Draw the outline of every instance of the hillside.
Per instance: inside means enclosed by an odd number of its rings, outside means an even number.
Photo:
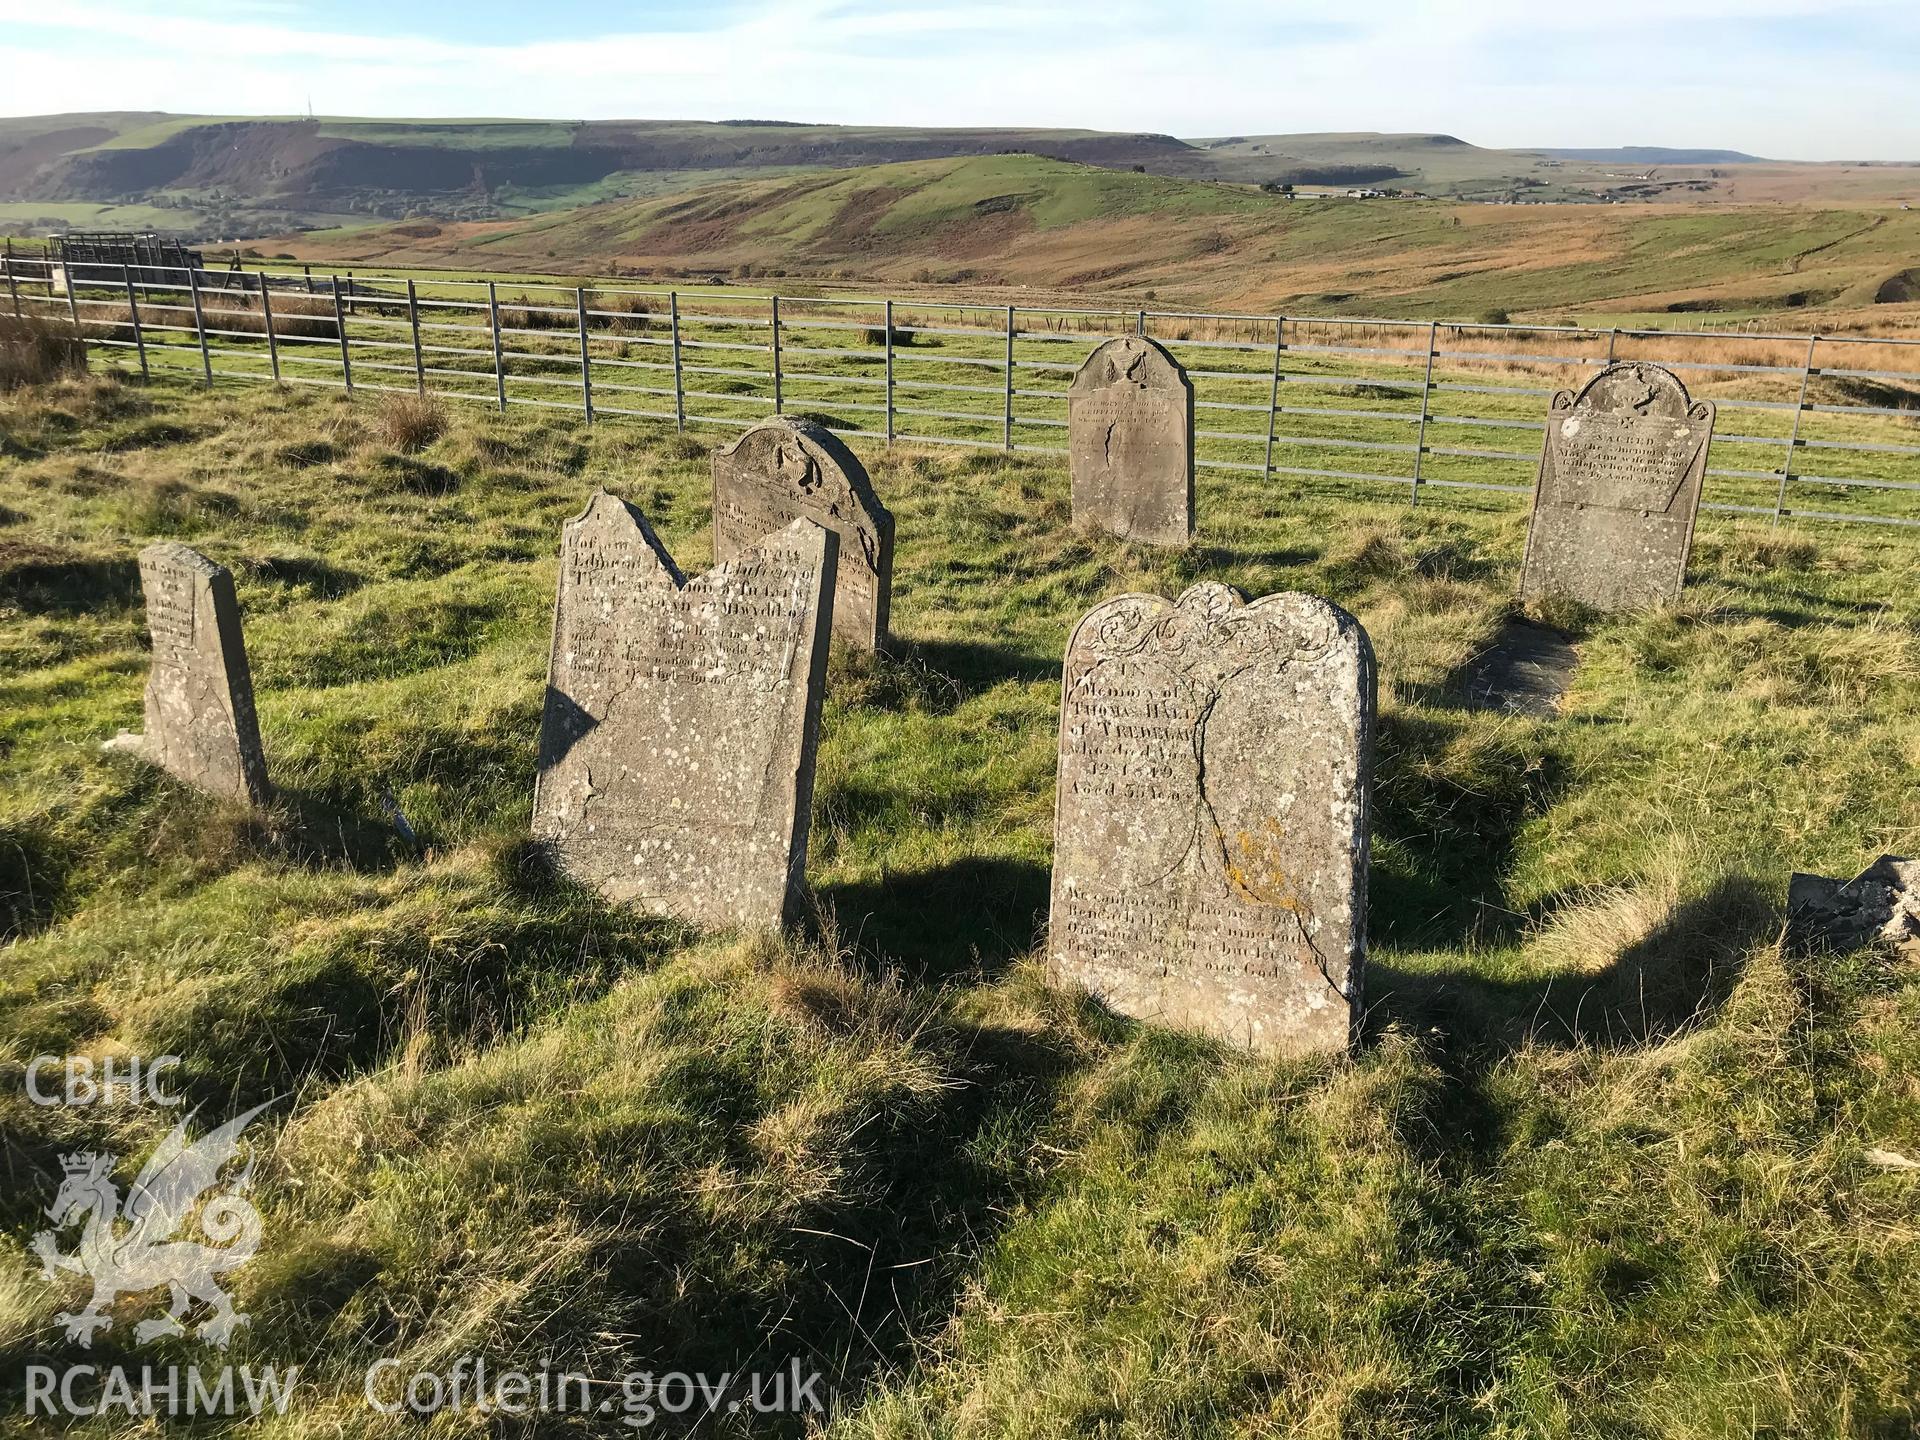
[[[1706,519],[1679,608],[1591,622],[1563,715],[1504,715],[1461,700],[1473,657],[1512,610],[1522,516],[1344,501],[1241,477],[1204,480],[1196,544],[1165,552],[1071,529],[1067,473],[1051,457],[864,446],[876,488],[897,518],[892,656],[834,654],[820,731],[805,924],[777,938],[698,932],[616,910],[552,876],[526,841],[562,523],[601,482],[636,500],[690,571],[711,556],[708,446],[671,428],[463,405],[433,431],[401,430],[364,394],[93,380],[0,396],[0,1112],[4,1401],[17,1418],[26,1366],[301,1366],[288,1414],[250,1429],[212,1420],[190,1431],[313,1440],[491,1434],[994,1440],[1406,1440],[1909,1436],[1920,1413],[1920,1175],[1920,974],[1911,955],[1790,956],[1774,943],[1789,869],[1846,874],[1920,825],[1920,612],[1912,531],[1788,530]],[[1116,592],[1175,594],[1198,579],[1330,596],[1368,627],[1380,671],[1365,1042],[1352,1057],[1273,1063],[1121,1017],[1043,977],[1062,652],[1074,617]],[[167,1299],[129,1288],[88,1350],[54,1320],[84,1306],[89,1282],[30,1254],[70,1152],[104,1152],[124,1185],[180,1112],[29,1104],[21,1071],[39,1055],[185,1057],[171,1080],[208,1124],[262,1103],[249,1196],[264,1217],[260,1253],[223,1279],[250,1320],[224,1352],[191,1338],[132,1339]],[[277,807],[257,817],[208,800],[99,742],[140,719],[149,656],[135,553],[180,538],[233,569]],[[460,1362],[591,1375],[602,1415],[375,1414],[365,1399],[371,1365],[442,1375]],[[822,1376],[823,1417],[642,1416],[618,1377],[642,1371],[781,1372],[791,1361]],[[165,1419],[108,1412],[58,1426],[94,1440],[173,1432]]]
[[[39,204],[161,203],[176,209],[176,229],[221,236],[248,235],[356,214],[399,217],[417,212],[446,217],[525,214],[613,195],[640,195],[697,184],[727,175],[759,175],[1021,149],[1103,165],[1175,169],[1194,163],[1190,146],[1164,135],[1014,128],[956,129],[827,126],[756,122],[309,119],[86,114],[0,122],[0,220],[29,221]]]
[[[1481,206],[1435,202],[1284,199],[1252,188],[1102,169],[1022,155],[922,162],[768,181],[727,183],[664,199],[597,205],[518,222],[407,225],[303,237],[292,250],[322,263],[671,276],[796,277],[904,285],[932,283],[1050,292],[1095,290],[1133,302],[1471,319],[1495,308],[1528,315],[1669,313],[1867,315],[1882,325],[1906,319],[1909,288],[1899,280],[1920,250],[1920,212],[1791,207]]]
[[[761,121],[724,121],[231,117],[102,112],[0,120],[0,224],[20,233],[47,233],[74,223],[164,228],[197,238],[226,239],[339,223],[354,217],[476,219],[522,216],[617,197],[645,197],[730,179],[1020,151],[1123,170],[1197,179],[1314,187],[1385,186],[1448,198],[1574,201],[1627,198],[1699,203],[1781,198],[1830,203],[1883,203],[1920,193],[1920,170],[1910,166],[1795,165],[1706,150],[1489,150],[1448,135],[1351,133],[1234,136],[1188,141],[1157,133],[1073,129],[840,126]]]

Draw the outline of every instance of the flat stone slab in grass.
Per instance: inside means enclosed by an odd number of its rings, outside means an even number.
[[[1064,664],[1048,970],[1057,982],[1084,986],[1120,1013],[1204,1032],[1272,1055],[1338,1051],[1348,1046],[1361,1001],[1376,673],[1369,641],[1356,619],[1324,600],[1301,594],[1275,594],[1249,604],[1228,586],[1204,582],[1172,602],[1151,595],[1126,594],[1096,605],[1073,630]]]
[[[1603,611],[1622,611],[1671,603],[1678,598],[1687,568],[1715,418],[1713,402],[1694,402],[1671,371],[1637,361],[1605,369],[1579,392],[1560,391],[1551,402],[1535,492],[1521,585],[1523,600],[1565,597]]]
[[[1125,337],[1099,345],[1077,371],[1069,389],[1069,452],[1073,523],[1135,541],[1166,546],[1188,545],[1194,530],[1194,391],[1186,372],[1162,346],[1145,338]]]
[[[818,727],[833,606],[837,536],[808,520],[797,520],[691,581],[685,580],[638,510],[602,490],[564,530],[533,819],[534,834],[550,843],[561,871],[616,903],[706,926],[771,927],[793,916],[803,883]]]
[[[876,496],[862,463],[837,435],[810,421],[778,416],[761,422],[712,456],[715,560],[729,561],[797,518],[806,518],[839,536],[832,628],[842,638],[867,650],[885,649],[888,631],[895,520]]]
[[[1824,946],[1840,953],[1881,942],[1907,948],[1920,941],[1920,862],[1892,855],[1882,855],[1874,864],[1848,882],[1800,872],[1790,878],[1786,940],[1788,948],[1801,951]]]
[[[185,782],[222,798],[258,806],[268,802],[270,791],[236,597],[231,572],[183,544],[161,541],[140,551],[139,566],[153,654],[144,703],[144,732],[125,732],[106,742],[106,748],[136,754]]]
[[[1540,716],[1557,715],[1579,660],[1574,646],[1555,629],[1521,620],[1508,621],[1493,644],[1468,663],[1459,687],[1468,708]]]

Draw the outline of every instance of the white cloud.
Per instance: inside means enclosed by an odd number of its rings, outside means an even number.
[[[1874,0],[1846,11],[1816,10],[1809,0],[1614,0],[1597,7],[1510,0],[1442,4],[1381,0],[1362,8],[1346,0],[1190,0],[1178,7],[1138,0],[1097,3],[853,5],[834,0],[774,0],[704,30],[624,31],[585,38],[496,43],[431,35],[361,36],[300,22],[272,0],[227,12],[197,3],[161,18],[131,0],[0,0],[0,63],[10,80],[0,106],[15,114],[86,108],[289,114],[312,102],[321,113],[406,116],[503,114],[593,118],[786,118],[873,124],[1058,125],[1200,134],[1360,129],[1450,131],[1481,144],[1720,144],[1791,157],[1920,157],[1920,115],[1908,98],[1920,30],[1908,0]],[[1870,46],[1794,45],[1792,35],[1838,36],[1843,26],[1875,38]]]

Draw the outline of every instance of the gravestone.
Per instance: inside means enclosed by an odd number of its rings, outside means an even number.
[[[1162,346],[1145,338],[1127,337],[1104,342],[1077,371],[1069,390],[1069,450],[1073,523],[1139,542],[1182,547],[1191,541],[1194,525],[1194,392],[1185,371]]]
[[[839,541],[833,612],[834,633],[869,651],[885,649],[889,618],[894,532],[894,518],[877,499],[863,465],[838,436],[810,421],[779,417],[762,421],[712,457],[715,560],[728,561],[800,517],[835,532]]]
[[[1536,486],[1522,578],[1522,599],[1564,596],[1606,612],[1642,608],[1676,601],[1684,581],[1716,412],[1711,401],[1692,402],[1680,380],[1660,366],[1636,362],[1606,368],[1579,392],[1561,391],[1552,398]]]
[[[549,676],[541,730],[533,825],[565,873],[615,903],[711,926],[776,926],[792,916],[803,881],[817,735],[833,606],[837,536],[802,518],[693,580],[685,580],[638,510],[602,490],[564,530]]]
[[[152,661],[145,694],[143,734],[125,732],[106,742],[106,748],[135,754],[186,782],[220,797],[252,805],[265,805],[270,793],[234,586],[230,572],[182,543],[161,541],[140,551],[139,566],[152,645]]]
[[[1338,1051],[1348,1045],[1360,1004],[1365,931],[1375,674],[1368,636],[1352,616],[1322,599],[1286,592],[1250,603],[1227,586],[1203,582],[1174,600],[1129,593],[1096,605],[1075,627],[1066,650],[1059,741],[1048,971],[1057,982],[1082,985],[1121,1013],[1208,1033],[1274,1055]]]

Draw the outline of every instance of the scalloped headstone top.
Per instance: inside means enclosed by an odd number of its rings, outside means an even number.
[[[1068,392],[1070,467],[1074,524],[1144,543],[1181,547],[1191,541],[1194,524],[1194,416],[1192,384],[1177,361],[1158,343],[1136,336],[1107,341],[1093,351],[1076,373]]]
[[[1172,600],[1134,593],[1096,605],[1073,630],[1065,656],[1060,733],[1048,969],[1057,982],[1082,985],[1119,1012],[1215,1035],[1268,1054],[1343,1050],[1360,1003],[1366,912],[1369,777],[1374,715],[1374,664],[1366,633],[1353,617],[1329,602],[1304,594],[1275,594],[1250,603],[1230,587],[1205,582]]]
[[[1672,603],[1683,585],[1716,412],[1712,402],[1693,401],[1679,379],[1662,367],[1641,361],[1608,367],[1577,393],[1566,389],[1553,396],[1548,415],[1522,577],[1522,598],[1565,597],[1607,612]]]

